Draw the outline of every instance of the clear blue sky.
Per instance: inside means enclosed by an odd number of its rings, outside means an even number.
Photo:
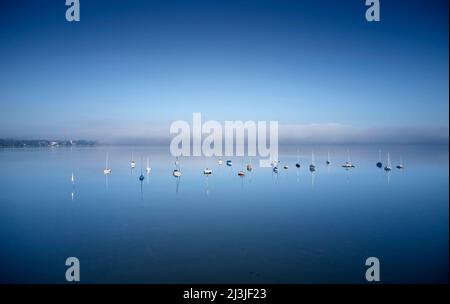
[[[224,120],[275,120],[288,124],[336,123],[360,128],[448,126],[448,1],[381,0],[381,23],[368,23],[365,19],[365,0],[266,1],[262,0],[170,1],[81,0],[81,22],[71,24],[65,20],[65,0],[13,1],[0,1],[0,137],[12,136],[33,137],[79,135],[97,137],[118,131],[123,137],[149,125],[167,125],[172,121],[180,119],[190,120],[194,111],[202,112],[205,119]]]

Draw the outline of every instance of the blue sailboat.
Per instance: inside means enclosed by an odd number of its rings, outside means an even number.
[[[381,155],[381,150],[379,150],[379,159],[377,163],[376,162],[376,166],[379,168],[382,168]]]
[[[144,173],[143,175],[142,164],[142,156],[141,158],[141,173],[139,177],[139,180],[142,182],[145,178]]]

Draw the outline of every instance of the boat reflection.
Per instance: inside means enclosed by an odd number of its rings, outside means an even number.
[[[177,177],[176,178],[176,193],[179,193],[180,182],[181,180],[181,176]]]

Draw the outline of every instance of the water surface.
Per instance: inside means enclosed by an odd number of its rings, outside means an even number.
[[[89,283],[365,283],[365,259],[373,255],[381,261],[381,281],[387,283],[448,282],[448,229],[449,171],[447,146],[351,147],[351,159],[357,168],[347,171],[339,166],[347,159],[347,147],[300,147],[300,169],[295,168],[297,147],[281,147],[281,164],[289,164],[289,170],[280,169],[278,176],[268,168],[258,168],[256,159],[252,159],[254,170],[241,179],[236,173],[242,168],[242,158],[232,158],[234,167],[218,166],[216,158],[181,158],[182,178],[176,179],[171,174],[175,164],[166,147],[99,146],[95,147],[8,149],[0,149],[0,282],[65,283],[66,257],[76,256],[81,262],[81,282]],[[393,166],[403,157],[405,170],[395,169],[389,174],[375,166],[379,148],[383,149],[383,163],[389,150]],[[141,156],[144,168],[149,155],[152,171],[141,184],[138,179],[141,172]],[[307,171],[313,149],[315,153],[317,171],[313,174]],[[108,177],[102,175],[107,151],[112,172]],[[137,166],[133,172],[129,165],[132,150]],[[205,167],[212,168],[213,174],[207,178],[201,173]],[[328,149],[331,155],[332,166],[324,165]],[[70,182],[73,171],[75,179],[74,185]]]

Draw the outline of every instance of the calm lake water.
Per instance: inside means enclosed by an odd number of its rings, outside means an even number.
[[[181,158],[182,178],[173,178],[174,159],[169,156],[168,147],[97,146],[90,147],[43,149],[0,149],[0,282],[65,283],[65,258],[75,256],[81,261],[81,283],[365,283],[366,257],[377,256],[381,264],[381,281],[387,283],[432,282],[448,282],[449,175],[448,146],[351,147],[351,160],[357,166],[348,172],[339,166],[347,159],[347,147],[300,147],[300,169],[295,168],[297,147],[280,147],[280,160],[291,167],[275,176],[270,168],[259,168],[255,158],[253,171],[242,179],[236,174],[243,167],[241,158],[232,158],[234,167],[218,166],[217,159]],[[394,167],[402,155],[405,165],[404,171],[395,169],[389,174],[374,165],[378,160],[378,148],[383,150],[383,163],[389,150]],[[141,156],[145,167],[149,155],[152,171],[140,184]],[[313,176],[306,167],[310,164],[312,148],[315,152],[317,171]],[[112,172],[108,177],[102,175],[107,151]],[[129,165],[132,150],[137,166],[133,173]],[[214,172],[210,177],[203,176],[202,171],[208,165]],[[328,149],[331,154],[332,166],[324,165]],[[75,177],[74,186],[71,182],[72,171]]]

